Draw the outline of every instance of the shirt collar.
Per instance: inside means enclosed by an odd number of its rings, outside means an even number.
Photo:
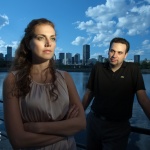
[[[105,68],[110,69],[109,62],[108,60],[106,63],[104,63],[103,67]],[[121,68],[125,68],[127,65],[127,64],[124,60],[121,66]]]

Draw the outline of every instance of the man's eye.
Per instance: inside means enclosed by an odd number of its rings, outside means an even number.
[[[120,55],[124,52],[118,52],[119,56]]]
[[[110,53],[114,53],[114,50],[110,50]]]

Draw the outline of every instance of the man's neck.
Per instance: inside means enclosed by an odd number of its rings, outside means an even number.
[[[122,65],[123,64],[117,65],[111,65],[110,63],[110,67],[113,72],[116,72]]]

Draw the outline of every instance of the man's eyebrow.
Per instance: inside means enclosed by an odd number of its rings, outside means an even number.
[[[124,52],[121,50],[118,51],[111,48],[110,50],[116,51],[119,52]]]
[[[116,51],[115,50],[111,48],[110,50]]]

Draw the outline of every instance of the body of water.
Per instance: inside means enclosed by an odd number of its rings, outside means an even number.
[[[135,95],[133,110],[133,117],[130,119],[131,125],[143,128],[150,129],[150,122],[144,113],[137,100]],[[127,149],[134,150],[150,150],[150,136],[141,134],[131,133],[131,135],[129,141],[129,148]],[[89,74],[89,72],[70,72],[70,74],[72,77],[74,81],[80,97],[82,99],[83,96],[86,89],[86,85],[88,80]],[[143,74],[143,76],[147,93],[150,98],[150,74]],[[7,72],[0,72],[0,100],[2,100],[2,87],[3,81],[5,77],[7,74]],[[76,137],[78,143],[79,142],[85,144],[85,133],[82,133]],[[0,104],[0,117],[4,116],[3,115],[3,107],[1,102]],[[3,130],[3,126],[4,126],[2,122],[0,122],[0,131]],[[86,113],[88,113],[90,109],[90,106],[86,111]]]

